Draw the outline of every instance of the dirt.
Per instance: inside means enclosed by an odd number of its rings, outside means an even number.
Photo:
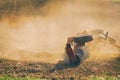
[[[76,65],[71,65],[68,63],[64,63],[64,61],[60,61],[56,64],[50,63],[41,62],[27,61],[7,60],[9,59],[0,59],[0,76],[4,76],[6,75],[14,77],[24,77],[28,76],[31,77],[35,77],[49,79],[59,78],[61,79],[63,78],[68,79],[72,78],[77,79],[82,79],[82,78],[86,79],[92,76],[97,76],[95,75],[99,76],[103,75],[114,76],[120,76],[120,58],[114,58],[116,59],[106,60],[98,60],[94,61],[90,60],[86,60],[79,65],[75,66]]]

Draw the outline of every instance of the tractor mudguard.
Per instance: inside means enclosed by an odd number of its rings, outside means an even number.
[[[74,59],[75,57],[75,56],[72,49],[70,44],[66,44],[66,52],[69,58],[70,59]]]

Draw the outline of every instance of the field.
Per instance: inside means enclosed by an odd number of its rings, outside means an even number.
[[[75,80],[73,79],[78,80],[119,80],[120,78],[120,58],[115,58],[117,59],[109,60],[105,60],[93,61],[87,60],[82,63],[78,66],[71,65],[62,61],[58,62],[57,64],[41,62],[25,61],[18,61],[14,60],[0,59],[0,74],[1,78],[0,79],[2,80],[6,79],[7,80],[11,79],[12,80],[16,79],[19,80],[25,79],[26,80],[45,80],[43,79],[52,80],[70,80],[68,79]]]
[[[119,28],[120,22],[120,1],[118,0],[80,0],[0,0],[0,80],[120,80],[120,34],[120,26]],[[79,65],[72,65],[66,60],[68,60],[65,56],[65,46],[67,42],[67,37],[74,37],[82,35],[89,35],[93,35],[93,41],[85,45],[90,49],[88,49],[90,53],[88,58]]]

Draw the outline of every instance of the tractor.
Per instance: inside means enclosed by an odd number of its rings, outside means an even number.
[[[85,45],[86,42],[89,42],[93,40],[93,39],[92,35],[82,35],[84,36],[70,37],[67,39],[66,49],[65,47],[66,53],[67,54],[70,64],[72,64],[79,65],[84,59],[88,57],[88,53],[89,53],[88,49]]]

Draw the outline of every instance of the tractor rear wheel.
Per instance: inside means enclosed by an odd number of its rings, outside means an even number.
[[[82,60],[78,57],[80,56],[77,56],[76,54],[75,59],[69,59],[70,64],[75,65],[79,65],[81,61]]]

